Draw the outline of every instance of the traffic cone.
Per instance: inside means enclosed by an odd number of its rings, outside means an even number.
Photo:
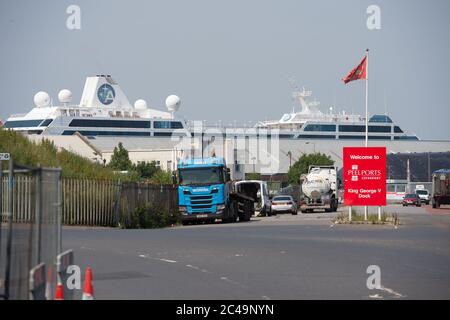
[[[89,266],[86,270],[85,276],[84,287],[82,298],[82,300],[94,300],[94,295],[92,281],[92,270]]]
[[[64,300],[64,289],[62,284],[60,283],[58,283],[56,287],[55,295],[55,299],[53,300]]]

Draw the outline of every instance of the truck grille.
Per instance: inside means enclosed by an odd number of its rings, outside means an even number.
[[[212,205],[212,196],[208,195],[203,195],[199,196],[191,195],[189,198],[193,210],[200,209],[210,209]]]

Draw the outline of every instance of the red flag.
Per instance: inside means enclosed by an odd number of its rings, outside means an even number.
[[[364,56],[363,60],[362,60],[358,66],[351,70],[349,74],[341,80],[345,81],[343,82],[346,84],[351,81],[357,80],[360,79],[367,79],[366,74],[366,68],[367,56]]]

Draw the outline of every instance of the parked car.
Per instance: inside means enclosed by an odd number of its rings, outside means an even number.
[[[419,197],[416,193],[412,193],[410,194],[406,194],[402,202],[402,205],[405,206],[414,205],[418,207],[422,206],[421,205],[421,201]]]
[[[421,201],[427,205],[430,203],[431,197],[429,191],[425,189],[418,189],[417,188],[416,193],[419,197]]]
[[[297,204],[292,197],[293,196],[288,196],[282,195],[284,196],[275,196],[272,200],[272,206],[271,204],[272,214],[274,214],[284,212],[289,212],[293,215],[297,215],[298,208]]]

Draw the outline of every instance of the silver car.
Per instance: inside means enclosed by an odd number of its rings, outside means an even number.
[[[274,214],[284,212],[288,212],[292,214],[293,215],[297,215],[298,208],[297,204],[292,197],[293,196],[288,196],[285,195],[281,196],[275,196],[272,200],[272,204],[271,208],[272,210],[272,214]]]

